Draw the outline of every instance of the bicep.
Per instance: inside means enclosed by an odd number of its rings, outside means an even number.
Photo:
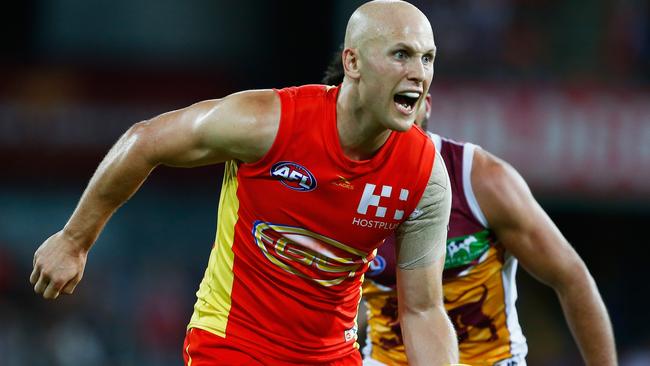
[[[256,91],[234,94],[222,99],[204,101],[185,108],[163,114],[134,126],[135,132],[141,139],[141,144],[154,164],[161,164],[182,167],[190,167],[217,163],[233,159],[252,162],[262,156],[270,147],[279,124],[279,102],[273,91]]]
[[[396,234],[397,278],[398,292],[405,301],[406,306],[414,306],[419,308],[425,304],[438,304],[442,297],[442,272],[444,265],[446,242],[451,202],[451,191],[448,176],[442,160],[438,155],[425,191],[416,209],[417,215],[413,215],[400,225]]]
[[[396,233],[397,251],[396,255],[398,267],[404,269],[412,269],[429,263],[442,254],[444,257],[451,204],[451,188],[446,168],[441,157],[437,155],[425,190],[414,212],[398,228]]]

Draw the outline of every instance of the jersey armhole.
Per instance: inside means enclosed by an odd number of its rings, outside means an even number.
[[[480,224],[487,228],[489,227],[486,218],[479,205],[473,190],[471,180],[471,175],[474,153],[477,147],[476,145],[469,143],[465,143],[463,147],[463,169],[462,173],[463,189],[468,205],[474,217],[478,220]]]

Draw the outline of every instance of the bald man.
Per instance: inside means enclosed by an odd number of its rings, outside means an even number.
[[[532,195],[525,181],[513,167],[474,144],[458,142],[430,133],[431,137],[447,164],[452,190],[452,201],[443,288],[445,306],[458,334],[460,362],[477,366],[525,366],[528,346],[517,317],[516,301],[517,295],[515,280],[518,262],[532,275],[554,289],[563,308],[566,320],[583,357],[584,365],[613,366],[617,364],[615,340],[608,313],[595,282],[586,265]],[[365,278],[363,293],[367,308],[368,334],[364,355],[364,366],[407,365],[396,306],[394,241],[391,235],[380,248]],[[322,81],[330,85],[340,84],[344,76],[341,53],[336,52]],[[428,94],[419,111],[415,123],[426,131],[431,112],[431,98]]]
[[[451,195],[447,173],[432,141],[412,124],[432,80],[435,45],[430,23],[418,9],[403,1],[372,1],[355,10],[346,29],[344,56],[345,80],[338,88],[315,85],[274,90],[245,91],[216,100],[208,100],[135,124],[117,142],[98,167],[67,224],[37,248],[31,279],[35,292],[50,300],[73,292],[82,276],[88,252],[113,212],[133,195],[156,165],[191,167],[226,162],[219,207],[216,238],[188,327],[183,350],[186,365],[360,365],[355,323],[363,275],[384,239],[394,232],[397,239],[397,289],[406,350],[412,365],[441,365],[457,361],[457,340],[443,307],[441,279]]]

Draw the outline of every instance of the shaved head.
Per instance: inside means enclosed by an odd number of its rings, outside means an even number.
[[[421,106],[433,77],[433,63],[436,51],[431,24],[423,13],[410,3],[398,0],[376,0],[365,3],[354,11],[348,22],[341,59],[344,71],[344,78],[341,86],[343,95],[348,96],[347,101],[357,116],[363,116],[377,126],[396,131],[405,131],[410,129]]]
[[[383,38],[388,35],[395,32],[404,33],[429,33],[433,39],[433,34],[430,23],[426,17],[418,8],[407,2],[399,0],[374,0],[361,5],[351,16],[347,25],[344,44],[344,48],[361,48],[367,41],[379,38]]]

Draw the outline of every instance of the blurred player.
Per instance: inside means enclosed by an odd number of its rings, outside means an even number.
[[[216,239],[188,328],[183,351],[186,365],[361,365],[356,342],[356,317],[363,275],[382,241],[394,231],[399,245],[397,287],[406,348],[413,365],[439,365],[457,360],[456,336],[443,308],[441,278],[451,197],[448,176],[431,140],[417,128],[411,128],[432,80],[435,46],[430,23],[418,9],[403,1],[375,1],[363,5],[351,16],[345,35],[345,81],[338,88],[316,85],[278,90],[245,91],[219,100],[210,100],[136,124],[120,138],[97,169],[72,216],[63,229],[44,242],[34,255],[34,270],[30,278],[36,292],[51,300],[61,293],[71,294],[82,276],[88,253],[112,213],[136,191],[156,165],[189,167],[226,162],[219,207]]]
[[[527,346],[517,318],[515,276],[518,260],[533,276],[556,290],[567,321],[587,365],[616,365],[616,352],[613,333],[607,312],[594,281],[584,263],[536,201],[521,176],[510,165],[471,143],[460,143],[430,134],[445,161],[450,176],[452,191],[452,205],[443,282],[445,306],[458,334],[461,362],[473,365],[525,365]],[[368,311],[369,336],[364,353],[364,365],[407,364],[397,312],[398,301],[395,292],[395,243],[391,237],[380,249],[367,274],[363,289]],[[333,85],[342,82],[341,54],[337,53],[328,67],[323,83]],[[426,103],[421,106],[415,122],[425,130],[430,111],[431,97],[427,95]]]

